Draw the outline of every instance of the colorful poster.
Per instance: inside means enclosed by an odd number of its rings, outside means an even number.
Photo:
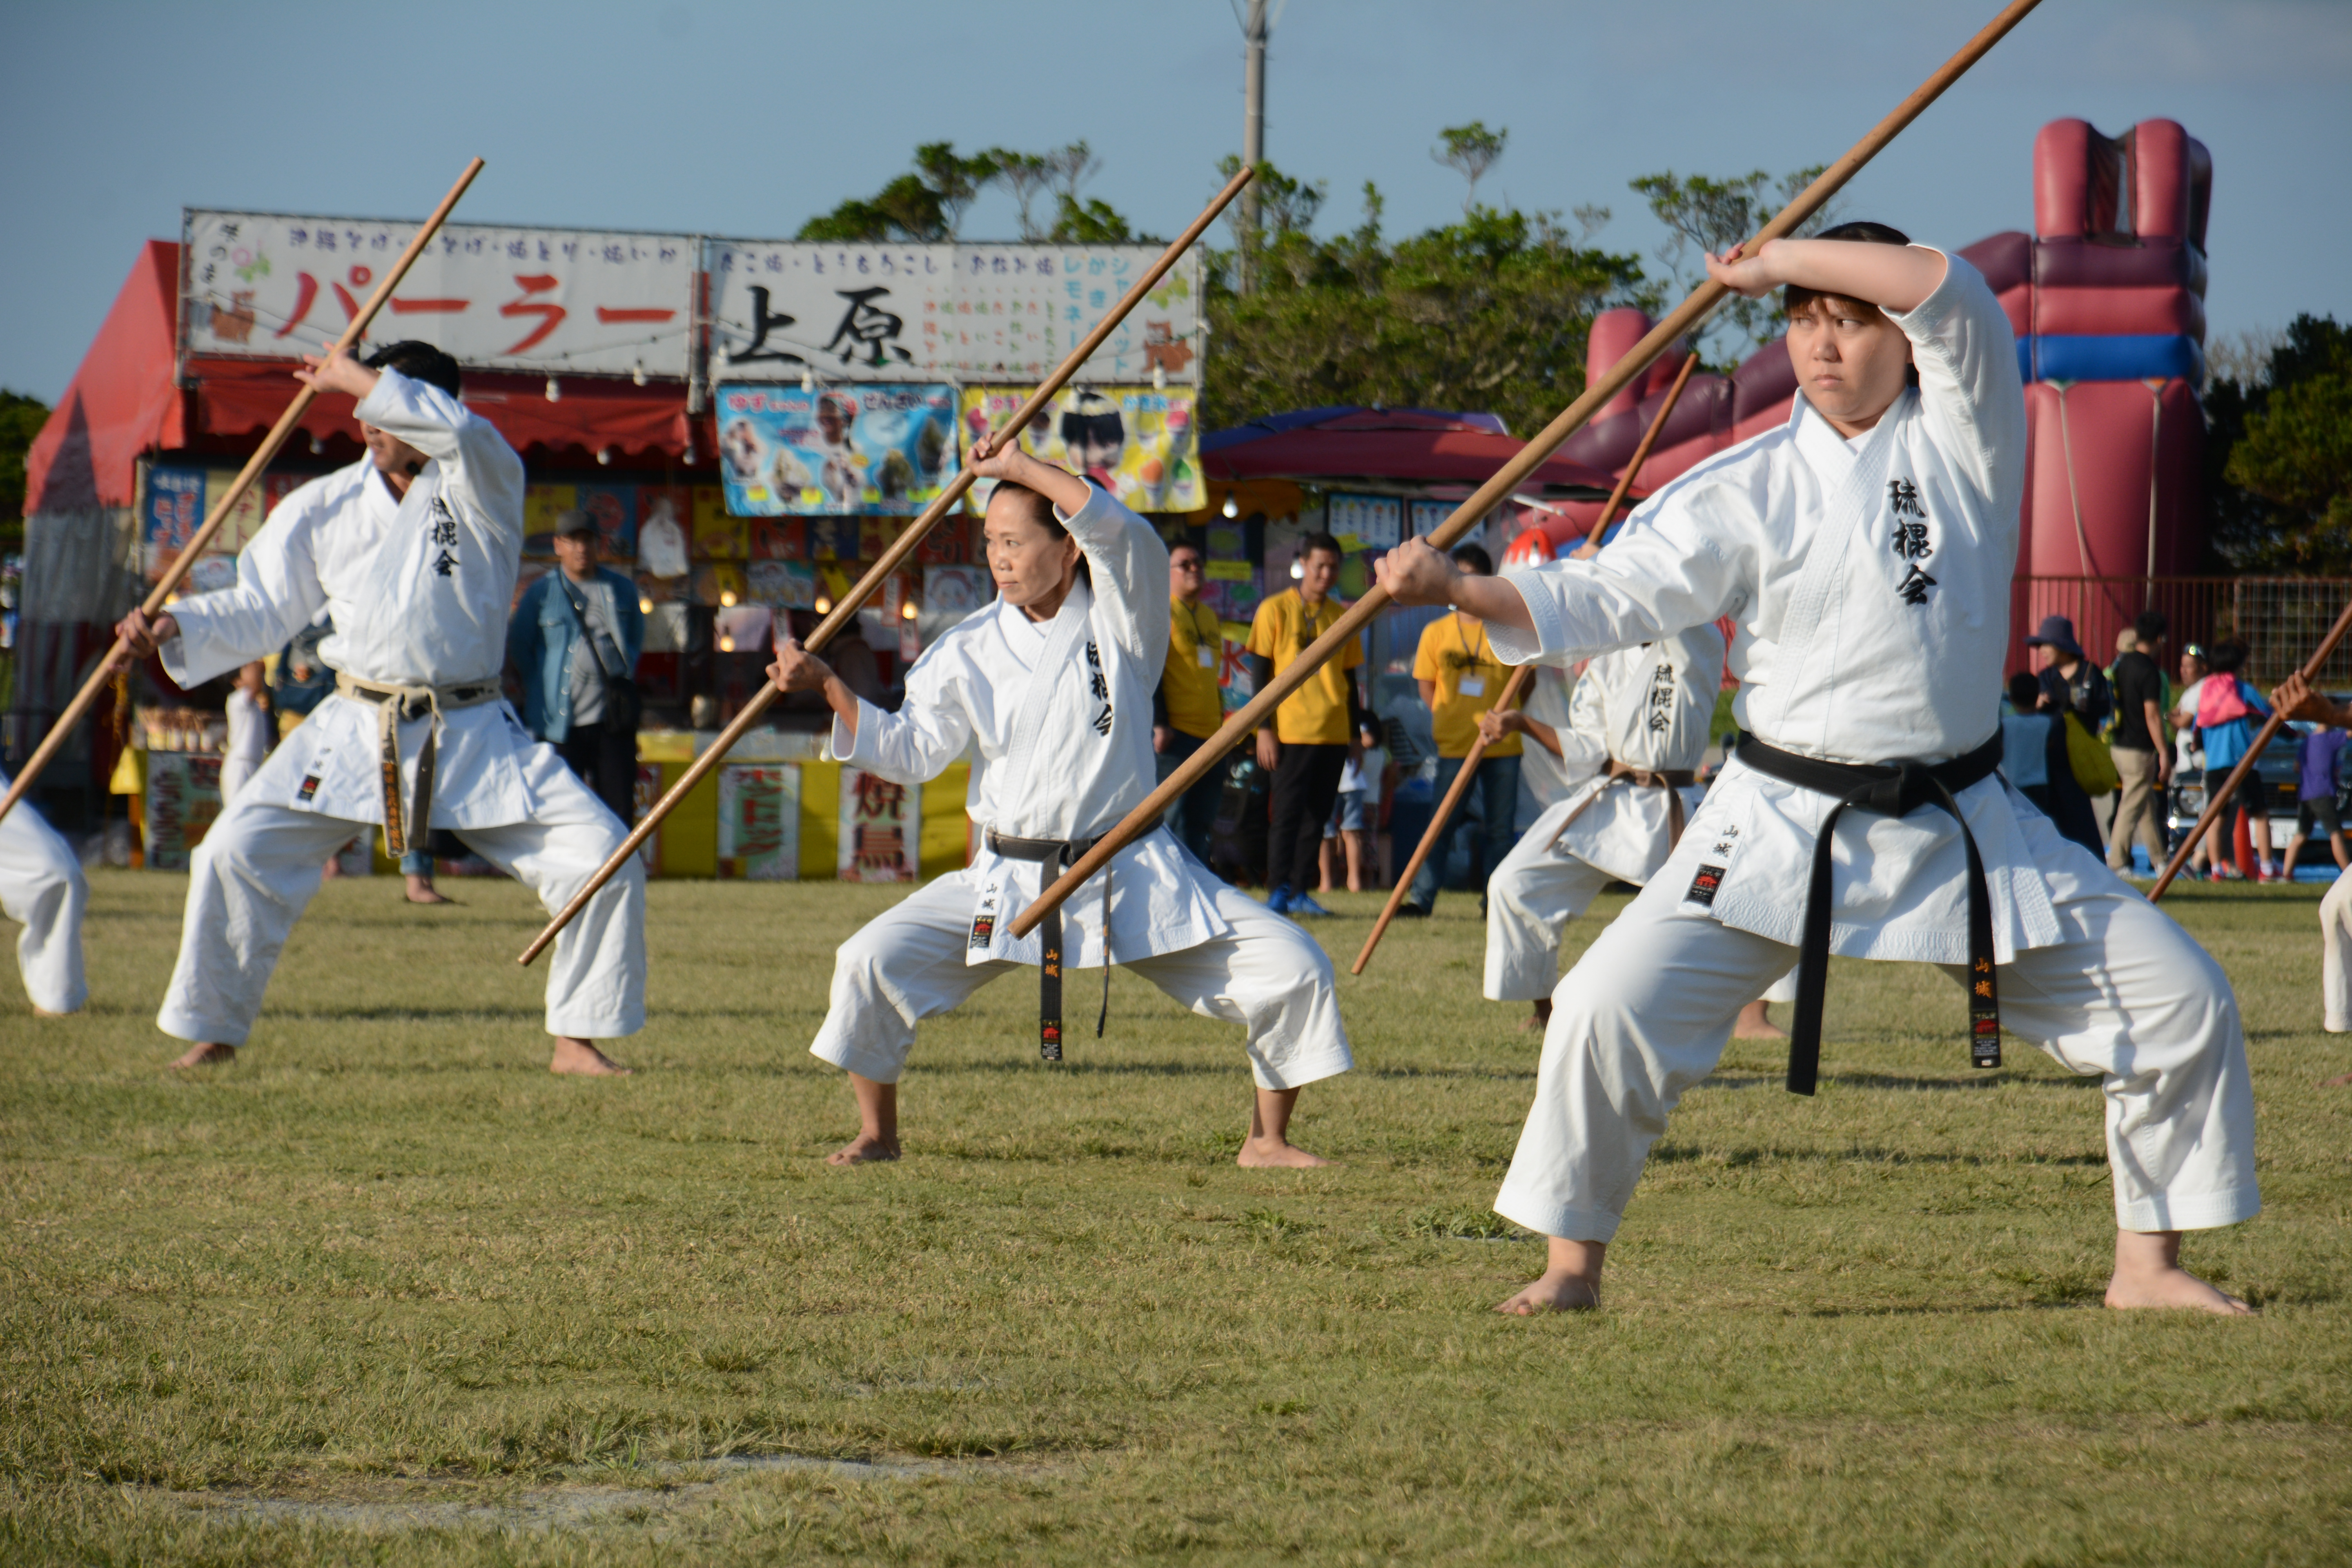
[[[919,879],[919,793],[862,770],[845,767],[841,772],[837,867],[838,879],[866,882],[911,882]]]
[[[806,528],[803,520],[793,518],[747,520],[745,525],[748,531],[751,558],[755,560],[799,561],[807,559]]]
[[[754,603],[776,608],[813,610],[818,590],[814,569],[806,562],[755,559],[747,568],[748,597]]]
[[[1158,391],[1146,387],[1063,390],[1022,434],[1023,447],[1035,457],[1097,479],[1130,510],[1140,512],[1196,511],[1208,504],[1195,451],[1195,395],[1189,391]],[[961,398],[966,444],[973,444],[1011,419],[1034,389],[967,387]],[[990,482],[975,483],[966,505],[976,514],[984,512]]]
[[[149,466],[140,512],[142,569],[150,581],[159,581],[207,519],[211,506],[234,485],[236,471],[159,463]],[[262,526],[268,508],[305,480],[291,475],[265,475],[261,482],[248,489],[223,522],[206,553],[211,556],[235,556]]]
[[[638,486],[625,484],[584,484],[574,487],[578,497],[577,504],[597,525],[604,562],[626,563],[635,560]]]
[[[716,610],[714,616],[714,637],[719,652],[737,654],[764,654],[768,651],[773,621],[773,608],[764,604],[741,604]]]
[[[719,487],[695,487],[690,509],[692,549],[696,558],[744,559],[750,552],[750,526],[745,520],[729,512],[724,490]]]
[[[796,765],[778,763],[723,764],[719,771],[718,877],[759,880],[790,880],[798,879],[801,769]]]
[[[1393,496],[1334,494],[1328,498],[1327,531],[1339,539],[1344,550],[1388,550],[1402,542],[1404,510],[1404,499]],[[1415,502],[1416,516],[1420,506],[1431,503]]]
[[[369,342],[417,339],[438,345],[466,365],[550,373],[686,377],[699,252],[698,241],[682,236],[452,225],[443,227],[372,328]],[[415,233],[415,221],[337,219],[191,209],[184,213],[180,341],[191,354],[285,358],[319,353],[343,330]]]
[[[879,385],[802,389],[785,386],[722,385],[717,391],[716,411],[728,510],[741,516],[866,514],[912,516],[938,496],[958,468],[955,390],[950,385]]]
[[[1159,256],[1154,246],[861,245],[711,240],[704,249],[710,290],[713,361],[725,375],[796,380],[806,371],[834,382],[954,379],[969,383],[1035,383],[1063,360]],[[1197,385],[1203,251],[1198,247],[1158,284],[1080,368],[1078,379],[1097,382],[1165,381]]]
[[[222,808],[219,792],[220,756],[173,752],[151,752],[148,757],[145,820],[145,864],[152,870],[186,871],[191,852],[200,844]]]
[[[992,576],[984,566],[937,565],[924,568],[922,583],[923,633],[927,641],[988,605],[996,595]]]

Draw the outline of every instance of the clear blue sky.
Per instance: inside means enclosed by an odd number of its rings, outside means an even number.
[[[785,237],[812,213],[880,186],[924,140],[1042,148],[1083,136],[1106,158],[1090,192],[1163,234],[1181,226],[1215,186],[1214,162],[1241,143],[1241,42],[1227,0],[1030,0],[1018,6],[889,0],[826,5],[654,0],[644,3],[146,4],[17,0],[0,52],[0,125],[17,152],[0,187],[17,238],[0,252],[0,384],[55,400],[146,237],[176,236],[184,204],[393,217],[422,215],[473,153],[490,163],[459,216],[489,221]],[[1625,184],[1645,171],[1779,172],[1838,155],[1997,9],[1994,0],[1650,0],[1633,5],[1513,0],[1290,0],[1272,45],[1267,155],[1288,173],[1330,183],[1326,228],[1354,225],[1362,182],[1381,184],[1392,231],[1425,227],[1459,211],[1461,182],[1428,157],[1438,128],[1478,117],[1512,133],[1486,191],[1527,207],[1609,205],[1619,215],[1600,243],[1648,253],[1661,236]],[[2299,310],[2352,314],[2352,5],[2329,0],[2051,0],[1852,186],[1848,209],[1953,245],[2031,223],[2031,142],[2044,121],[2076,114],[2113,133],[2147,116],[2178,118],[2214,152],[2210,314],[2214,333],[2282,325]],[[966,223],[968,237],[1011,237],[1011,204],[992,196]]]

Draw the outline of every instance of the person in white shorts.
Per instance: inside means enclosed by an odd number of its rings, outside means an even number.
[[[1741,1004],[1799,961],[1789,1086],[1812,1091],[1829,955],[1936,963],[1962,982],[1972,1063],[1997,1066],[2004,1024],[2075,1072],[2103,1076],[2117,1230],[2110,1306],[2248,1310],[2179,1266],[2182,1232],[2241,1222],[2257,1213],[2253,1101],[2240,1017],[2226,974],[2187,934],[2000,780],[1999,712],[2028,429],[2012,331],[1975,268],[1877,224],[1853,224],[1709,265],[1715,280],[1750,298],[1788,285],[1789,350],[1801,389],[1788,424],[1703,461],[1645,501],[1620,538],[1600,555],[1472,579],[1414,541],[1387,553],[1377,571],[1400,604],[1453,604],[1484,617],[1505,660],[1565,663],[1730,616],[1742,740],[1664,866],[1562,983],[1544,1047],[1535,1100],[1496,1209],[1551,1239],[1546,1273],[1499,1308],[1516,1313],[1597,1305],[1606,1249],[1679,1096],[1713,1070]]]
[[[2352,1033],[2352,872],[2338,875],[2319,905],[2319,921],[2323,935],[2323,1029],[2331,1034]],[[2277,687],[2272,694],[2273,707],[2287,719],[2352,730],[2352,704],[2340,704],[2312,689],[2299,672]],[[2352,1070],[2326,1081],[2324,1088],[2352,1086]]]
[[[1025,941],[1010,937],[1011,920],[1154,788],[1151,700],[1170,643],[1167,550],[1151,526],[1087,481],[1023,454],[1017,447],[974,466],[994,484],[983,528],[998,602],[951,628],[909,668],[902,708],[888,713],[856,695],[818,658],[787,637],[770,673],[783,689],[821,691],[835,715],[830,752],[849,766],[909,787],[937,776],[971,747],[974,754],[967,811],[984,828],[971,866],[929,883],[845,942],[837,952],[828,1014],[810,1050],[848,1074],[862,1121],[858,1137],[829,1157],[835,1164],[899,1157],[896,1089],[920,1019],[951,1009],[989,981],[1027,966],[1040,972],[1040,1051],[1050,1061],[1064,1053],[1060,997],[1066,971],[1124,964],[1196,1013],[1243,1026],[1257,1090],[1239,1164],[1305,1166],[1326,1163],[1286,1140],[1299,1089],[1352,1066],[1327,954],[1304,930],[1215,879],[1163,825],[1141,836]]]

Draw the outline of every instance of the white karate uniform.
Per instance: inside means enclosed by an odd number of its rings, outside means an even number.
[[[240,689],[230,691],[226,704],[226,741],[218,781],[222,805],[227,805],[266,759],[268,751],[267,731],[268,710],[259,699]]]
[[[1506,660],[1562,663],[1730,616],[1738,628],[1728,657],[1742,727],[1781,749],[1838,762],[1939,761],[1969,753],[1997,731],[2027,429],[2010,326],[1976,269],[1952,257],[1938,288],[1896,323],[1911,340],[1919,379],[1864,437],[1847,443],[1799,396],[1788,424],[1705,461],[1645,501],[1620,538],[1593,559],[1509,571],[1537,628],[1532,637],[1490,623],[1490,637]],[[1739,1006],[1794,962],[1818,826],[1835,802],[1752,771],[1735,757],[1718,776],[1675,854],[1559,987],[1529,1119],[1496,1209],[1553,1237],[1604,1241],[1613,1235],[1645,1155],[1683,1089],[1712,1070]],[[1996,775],[1957,793],[1988,875],[2003,1024],[2078,1073],[2104,1073],[2118,1225],[2136,1231],[2220,1226],[2257,1213],[2251,1088],[2235,1000],[2218,963],[2097,860],[2060,838],[2040,813]],[[1963,964],[1967,954],[1965,855],[1958,826],[1940,809],[1898,818],[1848,811],[1835,837],[1832,949],[1850,956]],[[1955,999],[1952,1049],[1966,1049],[1965,1013]]]
[[[1725,643],[1715,626],[1703,624],[1661,640],[1594,658],[1573,689],[1569,726],[1559,729],[1562,772],[1579,781],[1544,812],[1497,868],[1489,885],[1484,994],[1492,1000],[1534,1000],[1550,995],[1559,980],[1558,952],[1563,931],[1612,879],[1644,886],[1668,855],[1673,824],[1665,789],[1608,781],[1611,760],[1653,771],[1695,771],[1709,742],[1708,727],[1722,679]],[[1706,792],[1694,785],[1681,791],[1685,817],[1696,812]]]
[[[87,1001],[80,930],[89,895],[86,880],[74,852],[26,800],[0,819],[0,911],[26,927],[17,942],[18,967],[28,996],[34,1006],[51,1014],[78,1012]],[[6,775],[0,773],[0,795],[10,786]]]
[[[236,587],[182,599],[173,607],[180,636],[162,647],[166,670],[186,687],[278,648],[326,608],[335,627],[320,650],[325,664],[365,681],[434,686],[499,680],[522,536],[523,465],[495,429],[440,390],[386,369],[356,415],[426,453],[430,459],[400,500],[366,459],[299,488],[278,506],[244,552]],[[191,858],[191,886],[179,960],[158,1023],[166,1033],[189,1040],[244,1044],[288,932],[319,884],[323,858],[362,828],[384,821],[375,704],[331,694],[237,792]],[[531,889],[552,914],[625,839],[625,829],[549,748],[535,743],[503,700],[444,712],[429,826],[452,828],[478,853]],[[644,870],[633,857],[557,939],[549,966],[547,1030],[593,1039],[634,1034],[644,1023]],[[433,717],[400,722],[401,799],[412,799],[418,755]]]
[[[1531,829],[1534,821],[1588,775],[1591,769],[1570,760],[1566,753],[1557,756],[1529,736],[1523,741],[1516,825],[1522,834]],[[1524,693],[1519,707],[1528,717],[1559,732],[1573,725],[1572,690],[1576,681],[1567,670],[1538,666]]]
[[[2319,908],[2319,921],[2323,933],[2323,1027],[2327,1033],[2352,1033],[2352,872],[2339,875],[2324,898]]]
[[[1085,510],[1063,521],[1089,564],[1052,621],[1040,625],[1002,600],[950,630],[912,665],[901,710],[890,714],[862,700],[855,735],[836,720],[831,750],[847,764],[911,786],[931,778],[972,749],[967,810],[975,821],[1009,837],[1086,841],[1105,833],[1150,794],[1156,777],[1150,744],[1151,699],[1168,647],[1167,550],[1150,525],[1097,489]],[[1328,956],[1299,927],[1220,883],[1162,826],[1131,843],[1065,906],[1065,973],[1117,961],[1197,1013],[1247,1026],[1246,1048],[1261,1088],[1293,1089],[1351,1067]],[[845,942],[838,952],[828,1015],[810,1050],[822,1059],[882,1083],[898,1079],[919,1019],[953,1007],[991,978],[1041,962],[1042,935],[1013,941],[1009,924],[1060,868],[998,856],[982,837],[973,865],[925,887]],[[1090,987],[1066,986],[1068,1014]]]

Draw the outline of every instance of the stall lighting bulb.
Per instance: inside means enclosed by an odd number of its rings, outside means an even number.
[[[731,636],[722,637],[719,640],[719,647],[721,651],[730,653],[735,651],[735,642]]]
[[[804,367],[801,379],[801,389],[805,393],[814,393],[816,385],[813,370]]]
[[[720,605],[724,607],[733,607],[737,602],[737,595],[730,589],[721,591],[719,597]]]
[[[544,393],[545,400],[551,403],[560,402],[562,395],[560,386],[556,378],[551,375],[546,379]]]
[[[1234,494],[1229,492],[1224,501],[1222,510],[1224,517],[1230,519],[1237,517],[1239,512],[1237,501]]]
[[[815,601],[814,607],[816,613],[821,616],[829,614],[833,608],[833,603],[829,597],[820,595]]]
[[[596,455],[596,460],[600,466],[609,466],[613,460],[614,449],[612,446],[607,446],[599,449]]]
[[[1151,384],[1156,391],[1164,391],[1167,385],[1167,377],[1164,364],[1155,363],[1152,370]]]
[[[653,600],[649,597],[641,595],[639,603],[641,613],[649,615],[655,607]]]
[[[310,438],[310,451],[313,456],[323,455],[325,448],[322,437],[314,434]]]
[[[640,359],[633,366],[632,378],[634,384],[642,387],[647,384],[648,377]]]
[[[907,601],[901,605],[900,615],[902,619],[912,621],[918,617],[918,608],[912,601]]]
[[[1289,576],[1295,581],[1303,579],[1304,573],[1303,563],[1303,557],[1295,557],[1289,564]]]

